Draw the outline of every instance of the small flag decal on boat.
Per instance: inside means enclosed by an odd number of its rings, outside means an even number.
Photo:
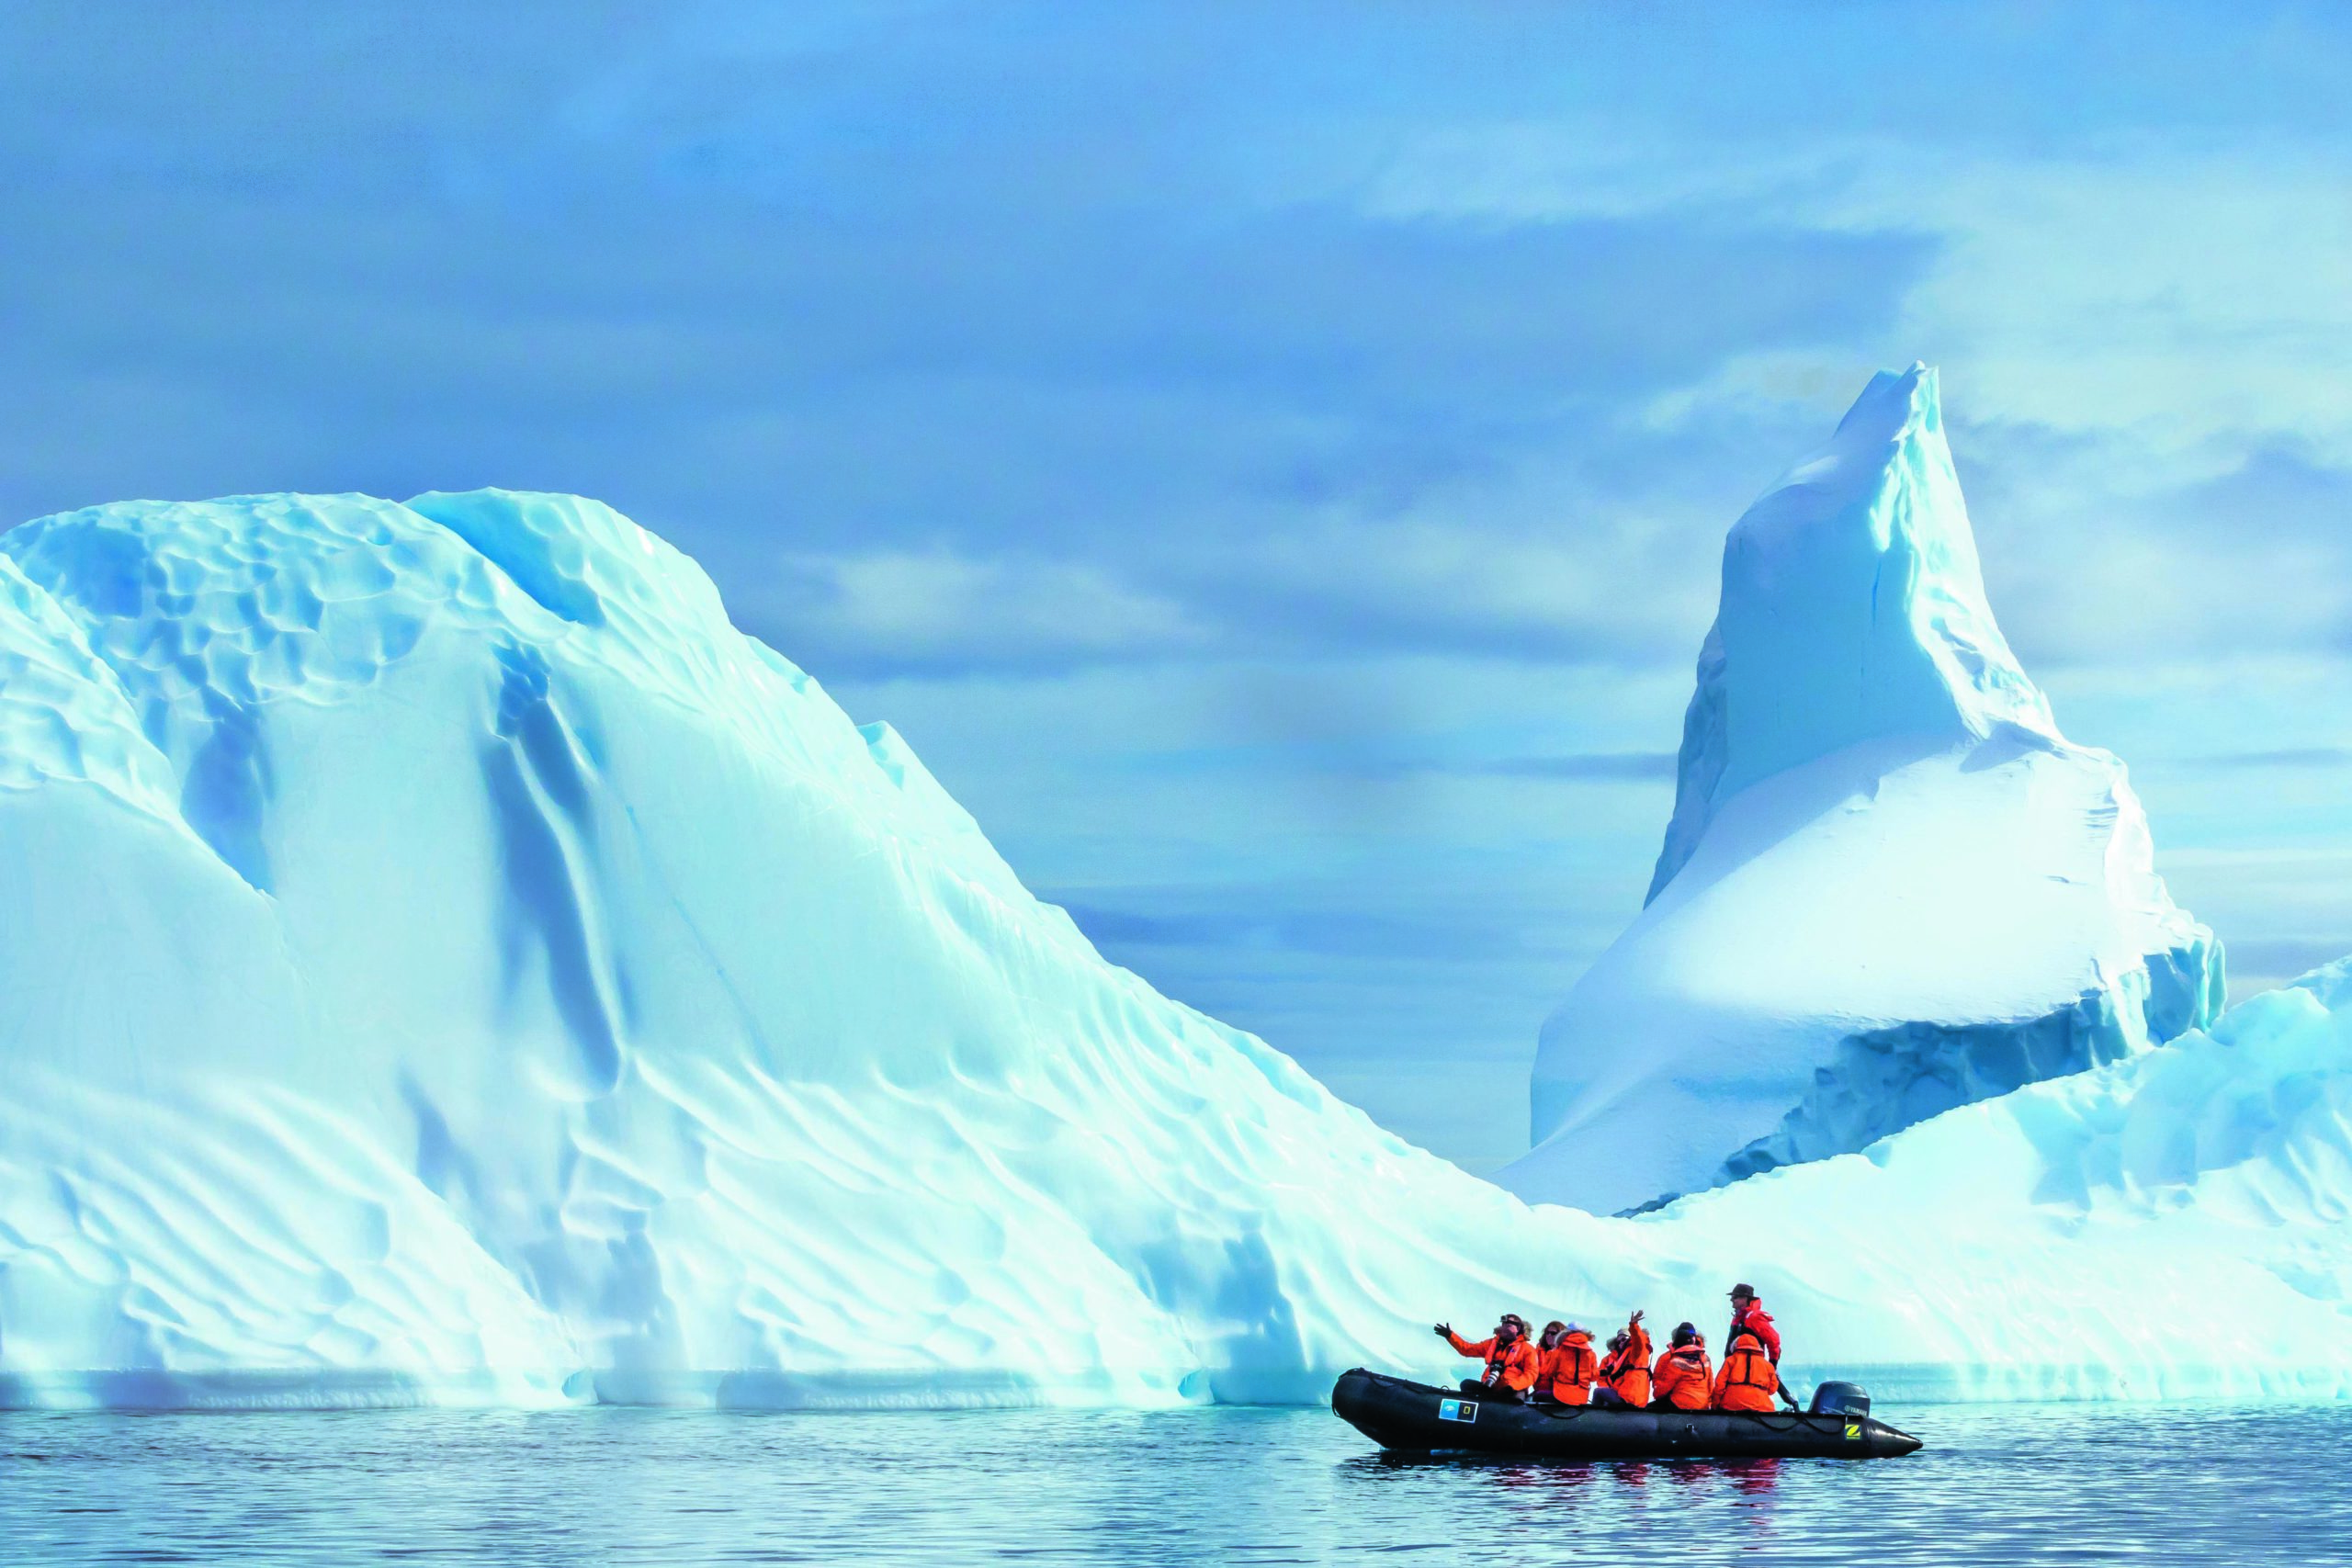
[[[1456,1399],[1444,1399],[1440,1402],[1439,1413],[1441,1420],[1475,1422],[1476,1412],[1476,1404],[1474,1401]]]

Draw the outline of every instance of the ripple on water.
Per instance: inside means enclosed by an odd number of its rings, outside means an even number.
[[[598,1409],[536,1413],[411,1411],[217,1415],[0,1414],[0,1560],[17,1565],[193,1561],[292,1564],[417,1561],[448,1564],[971,1562],[1128,1563],[1396,1562],[1412,1563],[1690,1562],[2060,1563],[2308,1563],[2352,1557],[2352,1407],[1929,1407],[1894,1413],[1931,1445],[1913,1459],[1871,1464],[1770,1461],[1571,1466],[1383,1457],[1325,1411],[974,1412],[811,1416]]]

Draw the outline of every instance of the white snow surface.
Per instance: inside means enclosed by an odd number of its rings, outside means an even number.
[[[2119,1058],[2212,1021],[2223,994],[2222,954],[2211,933],[2173,905],[2155,869],[2147,818],[2115,756],[2068,742],[1994,623],[1941,419],[1935,372],[1919,366],[1875,377],[1824,448],[1797,463],[1736,522],[1725,545],[1720,614],[1703,646],[1681,752],[1676,804],[1647,906],[1544,1023],[1531,1086],[1532,1150],[1498,1177],[1521,1196],[1616,1212],[1781,1166],[1851,1151],[1951,1107]]]
[[[1604,1324],[1630,1307],[1713,1323],[1734,1276],[1765,1288],[1801,1376],[1849,1372],[1901,1395],[2341,1393],[2352,1389],[2349,1011],[2330,976],[2236,1010],[2215,1032],[1951,1112],[1851,1156],[1774,1172],[1632,1221],[1522,1202],[1384,1133],[1262,1043],[1159,997],[1032,897],[894,732],[856,727],[794,665],[735,630],[693,563],[594,502],[489,491],[390,502],[350,495],[119,504],[39,521],[0,540],[0,1404],[149,1406],[609,1401],[770,1405],[1317,1399],[1351,1363],[1451,1376],[1430,1319],[1480,1326],[1504,1307]]]

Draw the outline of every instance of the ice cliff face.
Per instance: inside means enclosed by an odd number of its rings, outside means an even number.
[[[1874,378],[1826,447],[1797,464],[1737,521],[1724,548],[1720,613],[1702,647],[1680,755],[1677,799],[1645,910],[1544,1024],[1532,1085],[1533,1151],[1501,1177],[1521,1195],[1611,1210],[1853,1149],[1953,1106],[2114,1059],[2210,1021],[2223,992],[2220,952],[2208,931],[2173,906],[2155,873],[2145,816],[2113,755],[2069,744],[1994,623],[1940,419],[1934,372],[1918,366]]]
[[[854,724],[792,664],[735,631],[693,564],[608,509],[572,498],[486,493],[123,504],[40,521],[0,546],[0,1404],[325,1404],[383,1401],[683,1401],[767,1404],[1316,1398],[1352,1362],[1449,1374],[1427,1322],[1491,1314],[1705,1315],[1735,1276],[1765,1286],[1804,1375],[1857,1371],[1885,1394],[2335,1393],[2349,1390],[2346,1017],[2328,983],[2250,1004],[2206,1036],[1941,1116],[1853,1156],[1772,1173],[1633,1222],[1522,1203],[1382,1133],[1263,1044],[1163,999],[1029,895],[894,733]]]

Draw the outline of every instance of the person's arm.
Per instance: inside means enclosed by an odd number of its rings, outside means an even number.
[[[1446,1325],[1435,1325],[1437,1333],[1447,1340],[1459,1354],[1465,1357],[1485,1358],[1493,1347],[1493,1338],[1473,1344],[1464,1340]]]
[[[1786,1404],[1792,1412],[1802,1412],[1803,1406],[1796,1399],[1784,1382],[1781,1382],[1776,1378],[1775,1386],[1776,1392],[1781,1399]]]

